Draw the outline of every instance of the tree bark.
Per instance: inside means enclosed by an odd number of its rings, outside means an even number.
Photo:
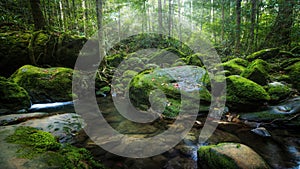
[[[105,54],[105,52],[103,44],[104,41],[102,40],[104,39],[103,36],[103,21],[102,23],[103,19],[103,0],[96,0],[96,9],[97,17],[98,33],[98,38],[99,48],[99,52],[100,58],[103,58]]]
[[[256,25],[256,13],[257,15],[256,9],[257,5],[256,2],[257,4],[256,0],[251,0],[251,20],[250,35],[250,45],[249,43],[250,52],[253,52],[255,50],[254,43],[255,37],[254,33],[256,32],[254,32]]]
[[[41,30],[45,29],[46,25],[46,24],[43,14],[41,10],[40,4],[40,0],[30,0],[31,10],[34,22],[35,30]]]
[[[262,48],[271,47],[279,47],[284,45],[289,46],[291,43],[291,32],[293,24],[293,9],[295,2],[295,0],[279,0],[278,3],[279,7],[278,14],[272,27],[265,40],[264,46],[262,46]]]
[[[236,32],[235,37],[236,35],[235,39],[236,37],[235,46],[235,52],[237,53],[241,52],[239,51],[240,49],[240,42],[241,26],[241,0],[236,0]]]
[[[158,0],[158,30],[159,28],[158,32],[162,33],[163,32],[162,17],[162,7],[161,0]]]

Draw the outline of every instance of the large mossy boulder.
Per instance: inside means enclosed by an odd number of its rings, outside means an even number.
[[[62,101],[68,101],[72,100],[72,80],[73,70],[69,68],[55,67],[57,68],[41,68],[29,65],[25,65],[17,70],[10,78],[10,80],[16,83],[20,86],[24,88],[29,94],[32,102],[35,103],[55,102]]]
[[[241,58],[237,58],[230,60],[221,64],[222,67],[223,65],[224,70],[228,70],[227,71],[226,75],[240,75],[245,69],[248,65],[249,64],[248,61],[245,60]]]
[[[285,67],[285,71],[288,73],[290,80],[291,84],[292,82],[293,87],[299,91],[300,91],[300,77],[299,79],[300,71],[300,62],[298,62],[294,64],[286,68]]]
[[[14,110],[12,111],[23,109],[27,109],[31,106],[30,99],[30,98],[26,90],[18,85],[18,84],[8,81],[6,78],[2,77],[0,77],[0,96],[1,94],[0,101],[0,109],[5,109]]]
[[[252,61],[256,59],[261,59],[266,60],[274,58],[279,54],[280,50],[279,48],[271,48],[269,49],[265,49],[255,52],[250,55],[249,55],[245,58],[250,61]]]
[[[253,81],[261,85],[266,85],[269,79],[269,76],[268,71],[270,71],[270,67],[268,63],[260,59],[257,59],[251,63],[241,74],[241,76]]]
[[[269,167],[262,157],[253,150],[247,146],[242,144],[236,143],[221,143],[217,145],[203,146],[198,150],[198,155],[199,161],[198,159],[198,164],[204,168],[217,169],[225,168],[230,169],[268,169]]]
[[[12,31],[0,33],[0,75],[8,77],[15,71],[20,67],[27,64],[36,65],[42,65],[59,66],[73,68],[77,59],[78,55],[80,51],[87,39],[83,37],[68,35],[70,34],[42,31],[34,31],[36,32],[28,31]]]
[[[227,91],[226,100],[227,104],[230,108],[232,110],[253,111],[251,110],[259,109],[263,104],[269,100],[270,100],[270,97],[263,87],[256,83],[250,80],[240,76],[236,75],[232,75],[226,78],[227,87]]]
[[[160,106],[165,106],[164,115],[171,117],[177,116],[180,110],[182,104],[192,107],[199,106],[194,102],[188,102],[191,100],[199,99],[205,103],[209,103],[211,98],[210,92],[206,88],[204,85],[205,77],[206,79],[207,74],[206,70],[202,68],[194,66],[179,66],[181,67],[176,67],[160,69],[148,70],[141,73],[135,76],[132,80],[130,84],[130,98],[135,106],[145,110],[149,108],[153,104],[163,104]],[[181,100],[182,96],[186,98],[192,98],[188,99]],[[186,103],[181,103],[181,101],[185,101],[188,100]],[[154,92],[159,91],[161,92]]]
[[[92,156],[90,152],[83,148],[79,148],[69,145],[63,145],[57,142],[56,138],[49,133],[35,128],[22,126],[20,127],[7,126],[5,127],[1,127],[0,130],[2,137],[0,137],[0,147],[2,152],[0,154],[0,168],[13,169],[18,168],[29,169],[60,168],[71,169],[69,168],[87,169],[91,168],[104,169],[105,167],[101,164],[95,161]]]

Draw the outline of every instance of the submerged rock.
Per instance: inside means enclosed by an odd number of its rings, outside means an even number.
[[[226,99],[228,106],[231,110],[254,111],[252,110],[258,109],[262,106],[263,106],[266,101],[270,100],[270,97],[263,87],[252,81],[240,76],[234,75],[233,75],[226,78],[227,86],[227,92]]]
[[[22,126],[28,126],[38,128],[43,130],[44,131],[49,132],[58,138],[59,142],[64,143],[68,142],[69,143],[73,142],[73,138],[84,126],[85,125],[83,119],[78,114],[72,113],[68,113],[64,114],[55,115],[47,117],[46,117],[39,119],[34,119],[23,122],[17,125]]]
[[[0,109],[6,109],[14,111],[22,109],[27,109],[29,108],[31,104],[30,102],[30,98],[26,90],[18,85],[18,84],[12,82],[3,77],[0,77],[0,96],[1,94],[0,101]],[[4,113],[8,113],[11,111],[0,111]]]
[[[10,78],[10,80],[16,83],[25,89],[29,94],[32,102],[35,103],[60,102],[58,101],[68,101],[72,100],[72,78],[73,70],[68,68],[59,68],[61,67],[53,68],[41,68],[29,65],[25,65],[18,69]]]
[[[286,120],[287,120],[285,125],[289,125],[289,123],[290,123],[288,119],[300,112],[300,100],[299,98],[295,98],[287,101],[278,105],[272,106],[270,106],[267,110],[256,112],[246,113],[240,114],[240,118],[244,120],[254,121],[263,122],[270,122],[276,119],[277,119],[277,122],[273,122],[274,124],[283,122],[282,123]],[[283,124],[280,125],[283,126]],[[297,124],[298,126],[300,125],[298,124]]]
[[[260,127],[250,130],[255,133],[256,134],[257,134],[263,137],[269,137],[272,135],[266,130],[267,129],[263,127]]]
[[[222,168],[239,169],[250,169],[248,168],[257,169],[266,169],[270,168],[268,166],[261,156],[259,155],[253,150],[247,146],[242,144],[234,143],[221,143],[217,145],[205,146],[203,146],[198,150],[199,160],[198,164],[202,166],[203,168],[218,169]]]

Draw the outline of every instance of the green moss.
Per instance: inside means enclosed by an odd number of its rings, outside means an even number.
[[[72,78],[73,70],[68,68],[47,68],[47,69],[35,67],[30,65],[25,65],[17,70],[9,79],[26,89],[31,97],[33,103],[39,102],[60,101],[67,101],[72,100]]]
[[[252,81],[240,76],[234,75],[232,75],[226,78],[227,86],[227,91],[226,100],[229,106],[233,109],[244,109],[248,110],[249,109],[258,108],[257,106],[262,104],[267,101],[270,100],[270,97],[263,87]]]
[[[270,69],[270,67],[268,63],[260,59],[257,59],[251,63],[241,74],[241,76],[253,81],[261,85],[266,85],[268,80],[269,80],[269,76],[268,72]]]
[[[283,61],[280,65],[280,68],[283,69],[287,68],[287,67],[292,65],[298,62],[300,62],[300,58],[290,58],[292,59],[287,59]]]
[[[244,71],[246,66],[248,65],[248,61],[245,60],[240,58],[236,58],[234,59],[233,59],[229,61],[225,62],[219,65],[223,66],[224,71],[225,70],[228,70],[229,72],[230,73],[225,75],[239,75]]]
[[[7,141],[11,143],[20,144],[24,146],[23,153],[21,156],[22,157],[28,158],[32,158],[40,153],[47,152],[45,151],[52,150],[58,150],[60,146],[60,145],[53,136],[49,133],[41,131],[31,127],[21,127],[17,128],[14,134],[6,138]]]
[[[280,49],[276,48],[272,48],[268,49],[264,49],[256,52],[252,54],[247,56],[246,59],[250,61],[252,61],[256,59],[262,59],[264,60],[271,59],[277,56],[280,51]]]
[[[292,50],[291,48],[291,52],[294,54],[300,54],[300,46],[295,46]]]
[[[51,135],[50,133],[39,130],[35,128],[25,126],[21,126],[16,129],[13,135],[8,136],[6,139],[7,142],[21,145],[23,147],[18,151],[20,154],[19,158],[25,158],[35,160],[40,160],[46,163],[50,167],[68,169],[78,168],[79,169],[91,169],[93,168],[104,169],[105,167],[94,160],[90,153],[86,149],[82,148],[77,148],[73,146],[69,145],[62,146],[61,144],[57,142],[56,138]]]
[[[200,159],[200,163],[206,163],[207,166],[212,169],[228,168],[229,169],[239,169],[234,160],[222,154],[221,154],[211,148],[223,146],[221,145],[223,144],[217,144],[219,145],[203,146],[199,148],[198,153]]]
[[[299,79],[300,71],[300,62],[298,62],[286,68],[285,70],[288,74],[290,78],[290,80],[294,88],[296,88],[299,92],[300,90],[300,77]]]
[[[204,55],[199,53],[194,54],[189,56],[187,56],[186,61],[186,63],[189,65],[199,66],[202,67],[203,65],[201,58],[203,58]]]
[[[26,90],[18,85],[18,84],[8,81],[6,78],[2,77],[0,77],[0,96],[1,94],[0,101],[0,108],[2,108],[14,110],[19,110],[24,108],[26,109],[30,107],[31,106],[30,99],[30,98]]]
[[[125,56],[122,54],[116,54],[108,56],[105,58],[108,65],[108,66],[113,67],[117,67],[123,60]]]
[[[243,119],[253,121],[260,121],[258,122],[265,121],[271,121],[275,119],[283,119],[287,117],[288,117],[292,116],[290,114],[282,113],[278,113],[271,111],[263,111],[259,112],[254,112],[243,114],[240,115],[240,118]]]

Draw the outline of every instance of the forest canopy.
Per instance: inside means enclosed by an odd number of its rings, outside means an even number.
[[[150,32],[158,29],[166,31],[170,36],[175,35],[181,38],[182,24],[183,17],[190,25],[190,31],[197,31],[209,38],[210,41],[228,55],[237,54],[248,54],[265,48],[278,47],[285,49],[289,49],[300,44],[300,6],[299,1],[295,0],[188,0],[117,0],[32,0],[28,1],[18,0],[0,0],[0,25],[1,31],[14,30],[38,30],[42,29],[54,32],[63,32],[75,35],[90,37],[103,25],[113,22],[118,22],[119,26],[123,22],[128,22],[128,17],[133,14],[143,15],[144,19],[140,22],[143,32]],[[120,27],[118,29],[119,33],[122,31]]]

